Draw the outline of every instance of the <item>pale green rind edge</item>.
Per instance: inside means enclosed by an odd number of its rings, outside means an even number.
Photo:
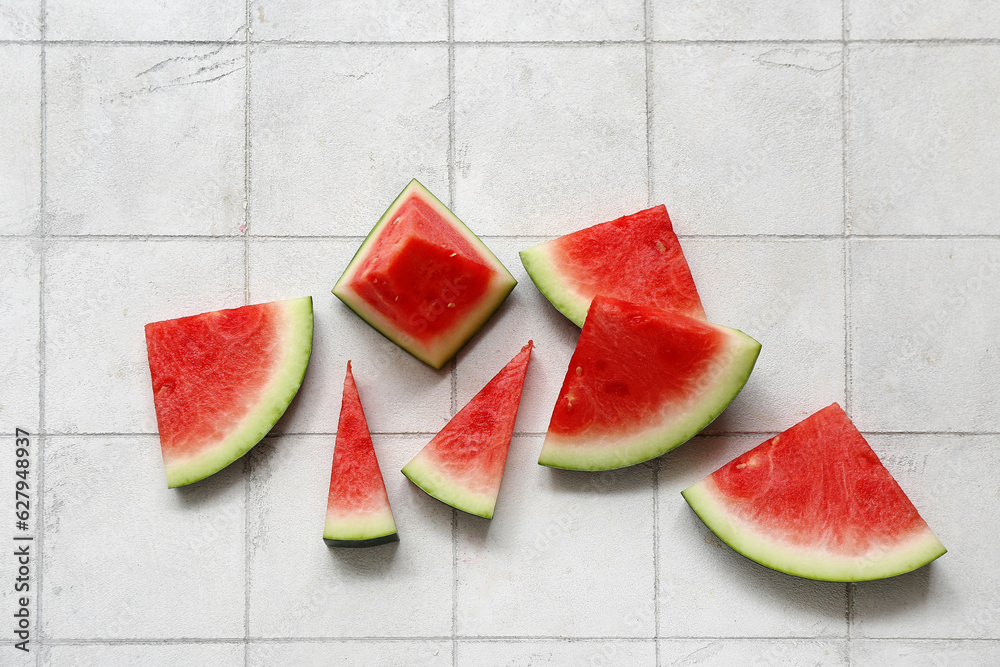
[[[387,507],[377,513],[366,513],[353,516],[340,516],[328,513],[325,521],[323,538],[327,540],[340,541],[367,541],[396,534],[397,530],[392,513],[391,508]]]
[[[420,360],[438,370],[443,367],[494,314],[517,284],[516,280],[509,271],[483,242],[457,216],[418,181],[413,178],[375,224],[333,288],[332,293],[371,326],[388,339]],[[470,313],[465,321],[466,325],[458,329],[435,350],[430,350],[402,334],[395,335],[397,325],[389,321],[359,298],[348,288],[348,284],[365,258],[380,229],[386,225],[403,202],[415,189],[429,204],[475,247],[497,272],[497,276],[488,289],[483,307]]]
[[[906,573],[923,566],[944,554],[947,550],[929,527],[909,540],[858,558],[850,558],[817,551],[799,548],[768,538],[728,513],[712,491],[714,484],[709,476],[681,492],[687,502],[712,532],[737,552],[762,565],[781,572],[809,579],[837,582],[851,582],[881,579]]]
[[[283,345],[285,352],[277,373],[273,376],[255,408],[238,428],[225,439],[210,450],[194,458],[165,466],[168,489],[190,484],[205,478],[224,468],[245,454],[266,435],[286,410],[301,385],[311,354],[313,326],[312,297],[303,297],[282,302],[285,312],[284,341]]]
[[[493,517],[497,497],[473,493],[449,480],[424,461],[420,452],[413,459],[402,468],[401,472],[415,484],[430,496],[450,506],[473,515],[489,519]]]
[[[748,381],[761,349],[760,343],[738,330],[712,325],[727,332],[731,342],[724,353],[733,357],[731,362],[715,381],[714,385],[693,408],[688,410],[680,420],[670,414],[660,423],[635,436],[623,438],[608,438],[604,441],[582,442],[576,439],[568,439],[562,444],[560,438],[547,432],[538,463],[545,466],[564,469],[592,471],[609,470],[635,465],[657,457],[683,444],[711,423],[736,397]]]
[[[555,268],[548,250],[549,245],[553,241],[549,241],[518,252],[523,265],[529,276],[539,290],[557,310],[576,324],[582,328],[590,305],[590,300],[577,296],[566,284],[561,275]]]

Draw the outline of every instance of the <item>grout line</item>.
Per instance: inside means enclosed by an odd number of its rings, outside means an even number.
[[[539,47],[594,47],[624,45],[640,45],[645,40],[500,40],[494,41],[472,40],[437,40],[403,41],[373,40],[369,41],[271,40],[252,40],[252,45],[267,47],[309,47],[370,46],[399,47],[457,45],[461,46],[500,47],[522,46]],[[652,44],[677,45],[681,46],[698,45],[833,45],[845,43],[868,45],[942,45],[947,46],[978,45],[1000,45],[1000,38],[931,38],[891,39],[870,38],[866,39],[686,39],[651,39]],[[213,46],[242,45],[244,40],[101,40],[59,39],[46,42],[53,46],[150,46],[161,45],[184,46]],[[0,39],[0,45],[21,45],[40,44],[44,40],[28,39]]]
[[[250,212],[251,156],[250,111],[251,93],[251,45],[250,41],[251,27],[251,0],[246,0],[244,33],[245,43],[245,88],[244,92],[245,152],[243,241],[244,255],[244,290],[245,304],[250,304]],[[251,608],[251,563],[250,520],[251,476],[253,472],[253,454],[245,457],[244,468],[244,636],[243,641],[244,667],[249,667],[249,647]]]
[[[886,431],[862,430],[865,436],[945,436],[968,437],[1000,437],[1000,431]],[[154,437],[159,434],[152,432],[84,432],[70,433],[51,432],[46,434],[48,438],[85,438],[104,437],[125,438]],[[780,431],[704,431],[694,436],[695,438],[718,437],[772,437]],[[336,435],[336,431],[310,431],[308,432],[291,432],[269,433],[264,437],[271,440],[282,437],[331,437]],[[372,436],[389,437],[433,437],[438,431],[397,431],[393,432],[371,431]],[[547,432],[539,431],[515,431],[512,437],[544,437]],[[0,432],[0,436],[13,436],[15,433],[4,433]]]
[[[44,560],[45,551],[44,518],[45,507],[44,484],[45,435],[46,369],[45,344],[46,340],[45,313],[46,257],[47,246],[46,242],[47,156],[47,55],[46,47],[47,29],[47,11],[46,0],[39,0],[41,46],[40,51],[40,156],[39,172],[40,178],[39,190],[40,194],[38,231],[39,245],[39,352],[38,366],[39,378],[38,436],[37,461],[38,466],[37,481],[37,517],[36,521],[38,569],[36,575],[36,600],[35,619],[38,648],[35,665],[42,665],[42,655],[46,642],[43,622]]]
[[[279,637],[251,637],[248,642],[263,644],[353,643],[382,642],[388,643],[419,642],[449,642],[452,638],[447,635],[428,635],[424,636],[339,636]],[[68,638],[48,640],[48,645],[103,645],[107,646],[128,645],[175,645],[179,644],[212,645],[242,644],[246,641],[243,637],[191,638],[138,638],[116,639]],[[492,636],[466,635],[459,638],[461,642],[496,643],[510,642],[569,643],[592,643],[612,641],[627,643],[648,643],[656,641],[650,638],[628,636],[588,636],[516,635],[512,636],[496,635]],[[813,642],[846,641],[842,638],[811,635],[795,636],[725,636],[705,635],[677,636],[664,637],[661,641],[679,642],[694,641],[734,641],[758,643],[785,642]],[[951,642],[1000,645],[1000,639],[979,637],[866,637],[867,641],[916,643]]]
[[[842,16],[841,102],[842,124],[842,203],[843,225],[844,315],[845,319],[844,346],[845,361],[844,408],[849,417],[852,409],[851,387],[852,383],[851,370],[852,366],[851,347],[851,298],[850,241],[852,229],[850,217],[848,176],[848,140],[849,116],[848,59],[849,55],[848,36],[848,0],[841,0]],[[849,667],[853,667],[853,604],[854,584],[845,583],[845,622],[848,662]]]
[[[455,146],[455,37],[454,0],[448,0],[447,10],[448,32],[447,40],[448,48],[448,132],[449,139],[447,160],[449,192],[449,205],[452,211],[456,211]],[[458,509],[451,508],[452,569],[451,661],[453,667],[457,667],[458,663],[457,637],[458,621]],[[452,361],[450,377],[451,383],[451,392],[450,411],[453,418],[457,412],[457,391],[458,355]]]
[[[645,0],[644,5],[645,69],[645,102],[646,130],[647,194],[647,206],[653,206],[653,164],[652,141],[652,116],[651,89],[652,83],[650,73],[652,61],[651,19],[652,9],[650,0]]]

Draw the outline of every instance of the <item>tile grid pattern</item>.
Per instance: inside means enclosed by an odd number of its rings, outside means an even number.
[[[947,240],[955,236],[944,234],[854,234],[850,223],[847,165],[848,159],[847,146],[849,95],[847,72],[851,44],[911,44],[922,45],[932,42],[967,44],[976,43],[996,45],[1000,41],[993,39],[969,40],[850,40],[846,26],[847,4],[844,0],[844,31],[841,43],[843,56],[841,64],[843,128],[844,192],[844,218],[842,238],[844,257],[844,305],[847,322],[845,329],[845,405],[850,411],[852,386],[851,377],[852,362],[851,357],[851,249],[855,238],[882,240],[904,237],[908,239]],[[51,240],[65,240],[104,236],[98,235],[66,235],[49,234],[46,223],[46,46],[45,0],[41,1],[41,37],[39,41],[41,53],[41,182],[40,221],[37,236],[41,243],[39,292],[40,310],[44,313],[45,299],[47,243]],[[249,33],[251,6],[249,0],[246,4],[247,20],[245,40],[246,77],[245,108],[245,226],[243,234],[245,299],[250,300],[250,249],[255,240],[294,238],[280,235],[251,237],[250,225],[251,141],[250,129],[251,103],[250,79],[251,37]],[[449,195],[453,203],[455,198],[455,125],[454,66],[455,46],[453,1],[449,1],[448,24],[449,129],[448,162]],[[458,664],[459,640],[480,641],[493,641],[498,638],[458,635],[458,593],[459,525],[457,513],[452,512],[452,550],[453,602],[451,635],[447,637],[415,637],[411,639],[446,639],[451,641],[453,664]],[[48,431],[45,418],[45,326],[44,317],[39,316],[39,364],[41,375],[39,386],[39,453],[38,464],[39,486],[44,489],[44,450],[47,438],[60,435]],[[246,560],[245,645],[253,641],[250,626],[250,516],[248,511],[245,517]],[[654,42],[649,24],[651,11],[647,1],[645,11],[644,44],[647,67],[646,110],[652,117],[649,81],[649,62]],[[847,645],[853,652],[853,586],[847,585]],[[654,488],[653,494],[654,545],[658,544],[657,495],[660,471],[659,461],[653,464]],[[652,143],[647,135],[647,182],[649,203],[653,201],[653,168]],[[455,413],[457,405],[458,362],[452,365],[450,373],[451,393],[451,414]],[[244,503],[249,508],[250,496],[250,477],[253,461],[248,457],[245,472]],[[818,44],[824,40],[767,40],[759,43],[776,44]],[[654,593],[654,605],[656,635],[660,637],[659,595]],[[41,569],[38,575],[38,613],[41,618],[43,582]],[[686,239],[729,238],[733,236],[720,236],[689,234],[681,236]],[[114,235],[118,237],[150,240],[164,238],[154,235]],[[512,41],[501,44],[542,46],[551,42]],[[971,239],[998,239],[1000,235],[992,234],[962,235]],[[955,431],[921,430],[912,433],[954,435]],[[38,534],[39,549],[43,549],[45,526],[40,522]],[[635,44],[629,41],[579,42],[583,44]],[[230,642],[233,640],[161,640],[163,644],[178,641]],[[767,235],[771,239],[800,238],[790,234]],[[767,431],[734,431],[734,433],[768,435]],[[970,435],[993,434],[994,431],[962,431]],[[618,636],[592,637],[591,641],[614,640]],[[179,44],[220,44],[224,42],[173,42]],[[660,574],[655,560],[659,550],[654,546],[653,554],[655,572]],[[805,238],[818,239],[831,238],[827,235],[805,235]],[[320,238],[342,238],[356,243],[361,236]],[[59,644],[61,639],[43,637],[42,641]],[[725,40],[706,40],[702,43],[733,43]],[[524,636],[506,638],[528,640],[541,638]],[[93,44],[93,40],[77,40],[72,43]],[[524,239],[533,237],[518,234],[510,238]],[[407,639],[385,637],[386,641],[399,641]],[[143,643],[142,639],[118,641],[125,643],[132,641]],[[422,431],[404,434],[430,435]],[[444,42],[420,42],[419,44],[436,44]],[[660,644],[656,644],[658,662]],[[401,42],[385,42],[397,46]],[[658,578],[654,588],[659,591]],[[538,434],[532,430],[524,434]],[[653,126],[647,125],[647,134]],[[479,42],[462,42],[462,44],[471,44]],[[491,45],[499,42],[484,42]],[[534,238],[549,238],[542,235]],[[494,234],[491,238],[502,238]],[[130,432],[123,435],[136,435]],[[342,637],[337,640],[350,640]]]

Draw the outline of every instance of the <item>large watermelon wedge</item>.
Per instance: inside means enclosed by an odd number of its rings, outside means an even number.
[[[858,581],[884,578],[911,571],[941,556],[946,550],[839,405],[833,404],[739,457],[681,493],[714,534],[743,555],[773,569],[806,578],[833,581]]]
[[[453,507],[478,516],[492,518],[502,478],[533,343],[529,341],[513,359],[473,398],[444,427],[402,470],[409,479],[431,496]]]
[[[333,460],[324,533],[324,539],[329,546],[354,547],[371,546],[398,541],[398,535],[368,426],[349,362],[348,362]]]
[[[742,332],[653,307],[638,305],[603,296],[594,297],[552,415],[538,463],[552,467],[583,470],[606,470],[636,464],[658,456],[686,442],[718,416],[738,394],[749,377],[760,350],[760,344]]]
[[[499,307],[517,283],[503,265],[475,235],[442,203],[414,179],[406,187],[375,225],[333,289],[333,293],[379,332],[437,370],[449,361]]]
[[[297,299],[253,305],[147,324],[145,334],[161,448],[169,487],[187,485],[217,472],[247,452],[273,427],[299,389],[311,354],[313,321],[311,296]]]
[[[590,227],[521,251],[521,260],[534,283],[556,308],[579,326],[583,325],[591,300],[598,294],[673,311],[699,319],[705,319],[705,314],[687,262],[664,205],[659,206]]]

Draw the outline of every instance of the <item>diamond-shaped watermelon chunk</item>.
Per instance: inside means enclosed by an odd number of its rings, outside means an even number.
[[[734,550],[763,565],[782,572],[810,579],[851,582],[884,578],[912,571],[943,555],[947,551],[840,406],[834,403],[735,459],[681,493],[707,526]]]
[[[437,369],[446,364],[495,312],[516,284],[516,280],[486,246],[445,206],[414,178],[406,187],[375,225],[333,289],[333,293],[379,332],[419,359]]]

